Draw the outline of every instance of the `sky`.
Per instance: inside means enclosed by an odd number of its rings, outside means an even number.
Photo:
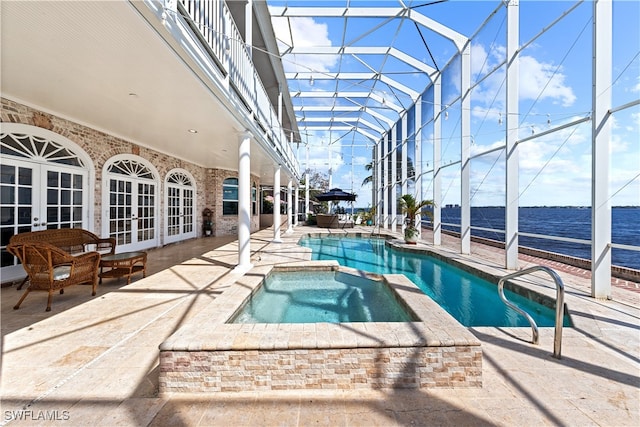
[[[561,19],[576,3],[561,1],[520,1],[520,45],[525,44],[520,56],[519,114],[517,122],[519,138],[526,138],[590,116],[592,95],[591,84],[592,2],[583,2]],[[352,19],[346,26],[344,19],[316,17],[274,18],[274,29],[283,49],[287,46],[391,46],[443,71],[443,99],[447,112],[443,122],[441,163],[448,166],[442,170],[442,204],[460,204],[459,136],[460,132],[460,73],[451,60],[457,51],[454,44],[425,28],[418,29],[412,22],[386,21],[380,18]],[[429,5],[424,1],[404,1],[410,8],[468,37],[475,34],[471,42],[472,85],[479,81],[471,93],[471,157],[504,145],[506,120],[504,88],[505,76],[504,67],[498,67],[506,53],[505,10],[498,1],[452,1]],[[591,192],[591,121],[578,124],[519,144],[520,206],[590,206]],[[331,173],[332,186],[357,192],[357,207],[367,207],[371,202],[371,185],[360,185],[370,173],[365,169],[376,141],[355,131],[306,131],[297,154],[302,167]],[[311,72],[315,79],[290,81],[290,91],[349,90],[370,90],[365,81],[336,86],[336,82],[324,78],[323,73],[342,71],[363,72],[378,66],[400,84],[422,93],[430,85],[426,73],[408,72],[406,64],[364,55],[352,55],[341,60],[337,55],[319,55],[310,53],[284,56],[283,63],[287,72]],[[636,102],[640,96],[640,1],[615,0],[613,6],[613,74],[612,103],[614,107]],[[611,205],[640,205],[640,105],[633,106],[613,113],[612,124],[610,179]],[[471,206],[504,206],[504,150],[471,159]],[[414,160],[427,172],[423,178],[423,198],[433,198],[430,171],[433,165],[431,125],[421,129],[422,157]],[[388,102],[409,108],[412,98],[380,83],[373,90]],[[345,2],[269,0],[269,7],[290,6],[341,5]],[[398,1],[352,1],[351,6],[400,6]],[[423,115],[432,108],[427,101],[423,106]],[[385,102],[376,105],[383,109]],[[377,128],[380,121],[370,126]]]

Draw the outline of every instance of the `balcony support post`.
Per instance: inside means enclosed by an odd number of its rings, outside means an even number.
[[[239,135],[239,142],[238,187],[238,264],[236,268],[246,271],[251,267],[250,259],[251,207],[251,187],[250,164],[250,154],[251,136],[249,132],[245,132]]]
[[[281,166],[277,165],[275,169],[274,175],[273,196],[274,201],[273,204],[273,222],[274,232],[273,243],[281,243],[281,217],[280,213],[281,205],[280,182]]]

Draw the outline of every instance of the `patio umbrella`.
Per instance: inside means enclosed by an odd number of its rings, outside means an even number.
[[[316,199],[321,202],[328,201],[355,201],[357,196],[356,194],[346,192],[341,189],[337,188],[333,188],[327,192],[320,194],[316,195]]]

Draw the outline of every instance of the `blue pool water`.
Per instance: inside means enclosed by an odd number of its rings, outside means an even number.
[[[406,322],[415,320],[397,301],[388,286],[381,282],[333,271],[320,271],[316,272],[281,272],[271,274],[239,314],[230,323],[313,323],[324,322],[331,323],[354,322]]]
[[[312,260],[337,260],[341,265],[380,274],[404,274],[428,295],[462,324],[466,326],[524,327],[529,325],[528,321],[522,316],[505,305],[499,298],[496,285],[427,255],[402,252],[386,246],[384,239],[330,236],[321,238],[309,237],[301,239],[300,246],[312,248]],[[529,313],[539,326],[554,326],[555,314],[554,309],[541,305],[509,291],[505,291],[507,298]],[[565,327],[570,325],[569,319],[565,316]]]

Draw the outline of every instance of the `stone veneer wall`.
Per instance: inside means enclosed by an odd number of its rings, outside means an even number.
[[[196,180],[196,231],[199,238],[202,234],[202,211],[207,207],[213,210],[216,235],[225,235],[234,234],[237,230],[237,217],[223,217],[222,212],[222,179],[231,176],[237,177],[237,172],[205,168],[151,149],[130,142],[60,117],[44,112],[5,98],[0,98],[1,112],[0,121],[5,122],[26,124],[44,128],[61,135],[72,141],[88,153],[95,165],[95,179],[94,198],[95,203],[94,218],[94,232],[100,235],[102,228],[102,168],[107,160],[117,154],[130,154],[139,156],[150,162],[158,170],[160,182],[159,219],[160,243],[164,240],[164,180],[171,169],[180,168],[189,171]],[[251,231],[257,231],[259,227],[259,215],[252,216]],[[259,188],[260,180],[253,175],[252,180]]]
[[[461,388],[482,386],[481,368],[482,352],[480,346],[453,346],[449,347],[418,347],[268,350],[228,351],[161,352],[160,367],[162,372],[160,388],[163,393],[188,392],[192,393],[309,389],[374,389]]]

